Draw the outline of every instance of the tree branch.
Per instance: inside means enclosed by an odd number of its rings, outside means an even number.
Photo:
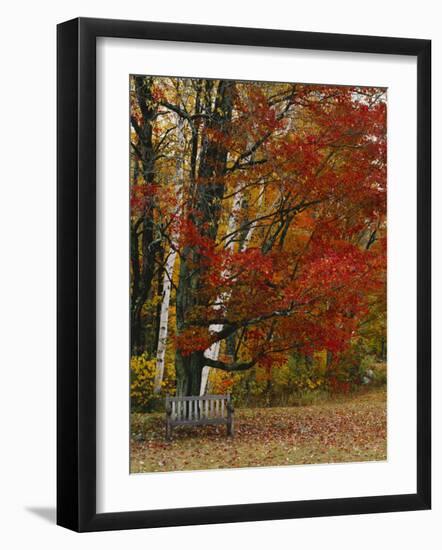
[[[235,372],[247,370],[254,366],[258,361],[259,357],[247,362],[239,362],[227,363],[223,361],[219,360],[215,360],[204,356],[204,362],[205,366],[206,366],[222,370],[228,372]]]

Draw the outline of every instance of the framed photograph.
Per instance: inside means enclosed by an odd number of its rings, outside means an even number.
[[[429,40],[81,18],[58,25],[58,425],[57,524],[79,532],[429,509],[431,505],[430,388],[430,84],[431,44]]]

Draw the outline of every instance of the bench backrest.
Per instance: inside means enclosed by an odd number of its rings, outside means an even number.
[[[184,396],[178,397],[166,396],[166,412],[168,409],[172,420],[183,421],[197,421],[205,419],[222,418],[228,418],[229,414],[230,395],[205,395],[201,396]]]

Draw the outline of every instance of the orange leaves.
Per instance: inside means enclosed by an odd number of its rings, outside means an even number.
[[[188,218],[186,219],[181,219],[179,228],[180,242],[179,241],[180,248],[187,251],[191,251],[192,255],[190,257],[188,252],[186,260],[192,262],[193,257],[197,262],[201,262],[206,267],[212,265],[217,260],[218,256],[216,250],[215,251],[216,244],[212,239],[205,235],[195,222]]]
[[[137,184],[131,186],[130,199],[131,211],[132,215],[141,213],[145,209],[148,204],[153,202],[159,189],[159,186],[152,183],[148,183],[146,184]]]
[[[176,345],[185,355],[207,349],[216,336],[209,328],[211,324],[223,325],[227,332],[220,349],[224,354],[225,338],[233,337],[229,345],[238,344],[238,352],[249,360],[257,358],[261,366],[278,365],[294,347],[310,353],[322,348],[337,352],[348,346],[370,306],[368,296],[385,297],[386,239],[386,107],[384,90],[372,88],[253,82],[232,82],[153,77],[150,82],[152,92],[145,105],[158,107],[148,125],[140,116],[140,106],[132,99],[133,128],[143,123],[146,136],[153,138],[149,155],[136,155],[136,148],[143,144],[142,133],[133,132],[131,207],[133,215],[145,214],[152,217],[152,242],[158,246],[154,269],[156,280],[160,280],[165,256],[173,244],[178,258],[171,301],[181,319]],[[140,255],[152,251],[147,245]]]
[[[176,347],[180,350],[183,356],[187,356],[196,351],[202,351],[208,348],[211,344],[210,335],[207,329],[202,327],[192,327],[185,330],[175,337]]]

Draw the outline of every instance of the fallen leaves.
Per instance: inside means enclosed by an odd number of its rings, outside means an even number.
[[[132,414],[131,473],[148,472],[287,465],[386,460],[386,393],[382,389],[356,396],[351,396],[313,406],[257,409],[236,409],[235,414],[235,438],[227,438],[225,426],[181,427],[174,428],[172,441],[164,441],[164,415],[156,414]]]

